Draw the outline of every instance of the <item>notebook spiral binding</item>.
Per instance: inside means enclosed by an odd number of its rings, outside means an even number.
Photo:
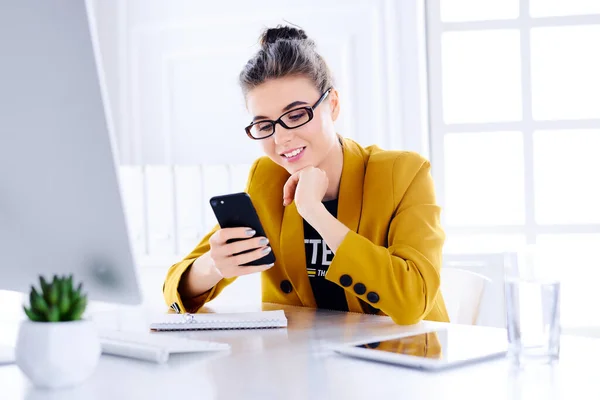
[[[203,326],[201,327],[199,323],[197,328],[189,328],[185,330],[191,331],[196,330],[207,330],[205,331],[214,330],[242,330],[259,329],[272,330],[284,328],[279,326],[263,326],[258,324],[254,325],[250,323],[245,323],[244,326],[239,326],[239,325],[228,327],[222,325],[218,327]],[[173,331],[180,331],[180,329],[174,328],[161,328],[159,329],[152,329],[155,331],[166,331],[164,332]]]
[[[217,319],[209,320],[204,321],[195,319],[193,314],[185,313],[183,322],[176,322],[173,324],[197,324],[201,325],[220,324],[240,324],[240,321],[221,320]],[[244,320],[243,323],[246,324],[273,322],[279,322],[279,319],[267,318],[262,318],[260,319],[248,320]]]
[[[208,314],[177,313],[178,317],[167,321],[151,323],[150,328],[151,331],[170,331],[193,330],[223,330],[246,329],[254,329],[283,328],[287,327],[287,320],[281,311],[277,311],[277,317],[270,315],[240,315],[232,318],[230,313],[222,318],[217,315],[212,314]]]

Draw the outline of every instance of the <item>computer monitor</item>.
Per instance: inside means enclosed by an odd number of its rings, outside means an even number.
[[[126,225],[109,125],[110,121],[95,30],[85,1],[51,1],[19,0],[0,4],[0,163],[0,289],[28,292],[31,284],[38,284],[38,275],[73,274],[75,283],[81,281],[90,300],[133,305],[141,303],[141,295]]]

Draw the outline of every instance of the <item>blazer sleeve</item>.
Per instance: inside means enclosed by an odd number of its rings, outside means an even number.
[[[182,312],[195,313],[206,303],[215,298],[225,287],[234,282],[236,278],[223,278],[211,289],[195,297],[189,298],[182,298],[179,291],[179,286],[182,278],[187,272],[196,259],[210,250],[209,238],[220,228],[217,224],[208,234],[204,236],[200,242],[192,252],[187,255],[184,259],[170,267],[167,273],[163,287],[163,295],[167,305],[170,306],[175,302],[179,307]],[[259,162],[257,159],[251,167],[245,191],[248,192],[253,176]]]
[[[440,207],[436,205],[434,185],[430,172],[430,163],[419,155],[415,168],[400,167],[399,158],[395,161],[392,175],[395,209],[388,228],[387,247],[376,245],[366,238],[352,231],[347,234],[338,249],[326,275],[327,279],[339,284],[342,275],[349,275],[354,283],[345,290],[351,290],[354,295],[391,317],[397,324],[406,325],[417,323],[427,315],[434,305],[439,290],[442,249],[446,237],[440,222]],[[359,282],[364,284],[367,290],[360,295],[355,292],[353,286]],[[407,178],[410,184],[406,187]]]

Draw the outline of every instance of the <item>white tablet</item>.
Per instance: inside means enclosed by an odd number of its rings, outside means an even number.
[[[469,326],[450,326],[446,328],[422,333],[384,338],[380,339],[333,346],[333,350],[341,354],[364,359],[429,370],[437,370],[506,355],[508,345],[505,330],[500,329]]]

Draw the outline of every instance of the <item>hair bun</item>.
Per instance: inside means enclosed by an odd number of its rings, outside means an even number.
[[[263,48],[279,40],[307,40],[308,38],[304,30],[286,26],[279,25],[275,28],[270,28],[265,31],[260,38],[260,43]]]

